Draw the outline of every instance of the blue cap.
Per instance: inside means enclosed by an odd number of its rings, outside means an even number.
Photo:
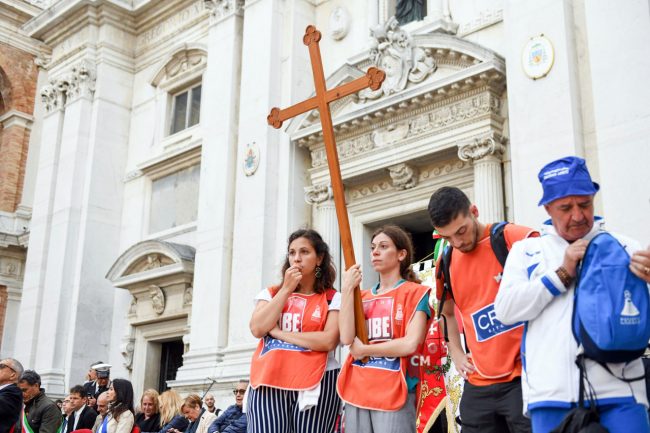
[[[584,159],[574,156],[570,156],[550,162],[541,169],[538,176],[543,188],[543,196],[537,205],[544,205],[560,198],[577,195],[579,196],[594,195],[599,189],[599,185],[592,181]]]

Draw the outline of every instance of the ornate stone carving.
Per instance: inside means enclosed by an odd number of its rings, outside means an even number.
[[[92,98],[94,93],[96,80],[95,69],[86,59],[72,67],[70,71],[50,80],[50,84],[45,86],[41,89],[40,94],[46,112],[49,113],[56,109],[61,109],[68,103],[80,97],[87,97]]]
[[[425,134],[429,134],[433,132],[455,127],[459,123],[466,122],[487,115],[498,115],[500,108],[500,99],[493,94],[486,92],[481,94],[469,97],[454,103],[418,115],[408,122],[404,121],[377,128],[373,131],[360,136],[346,139],[339,142],[337,149],[340,160],[367,152],[373,149],[391,145],[406,139],[413,139]],[[326,156],[324,148],[322,144],[312,147],[311,154],[312,168],[319,168],[326,165]]]
[[[190,286],[185,289],[183,296],[183,307],[189,306],[192,304],[193,298],[193,288]]]
[[[162,263],[159,255],[157,254],[149,254],[147,257],[147,262],[142,271],[145,271],[158,268],[162,266]]]
[[[402,122],[400,123],[392,123],[382,128],[380,128],[372,132],[372,142],[378,147],[390,145],[400,141],[408,135],[409,131],[409,126],[408,122]]]
[[[151,299],[152,307],[155,313],[159,315],[163,313],[165,308],[165,296],[163,290],[159,287],[152,284],[149,288],[149,294]]]
[[[72,67],[71,73],[66,76],[68,82],[67,95],[67,101],[68,103],[80,97],[85,97],[92,98],[95,90],[95,84],[96,80],[95,69],[88,61],[82,61],[82,62]]]
[[[137,314],[137,298],[134,296],[132,296],[132,297],[128,312],[128,316],[133,316]]]
[[[330,15],[329,20],[329,33],[332,39],[336,40],[340,40],[344,38],[347,34],[349,30],[350,24],[350,17],[348,12],[345,8],[341,6],[336,6],[333,10]]]
[[[403,190],[412,188],[416,186],[418,181],[418,169],[410,164],[402,163],[388,168],[390,176],[392,180],[392,186],[400,190]]]
[[[458,155],[461,160],[466,161],[476,161],[484,158],[490,156],[500,159],[502,154],[505,152],[505,139],[494,133],[487,137],[475,138],[472,142],[464,144],[458,145]]]
[[[244,0],[204,0],[204,5],[210,12],[213,19],[218,20],[235,13],[242,12],[244,3]]]
[[[364,134],[364,135],[345,140],[337,145],[337,152],[340,160],[346,158],[369,151],[375,147],[371,134]],[[311,152],[312,164],[314,168],[327,164],[325,149],[322,147]]]
[[[414,167],[407,164],[399,164],[390,168],[397,168],[402,165],[410,167],[414,172],[412,175],[413,186],[420,182],[441,176],[448,175],[454,171],[463,169],[469,166],[469,162],[459,161],[451,163],[446,163],[420,169],[416,172]],[[384,180],[373,183],[364,185],[348,190],[349,197],[353,199],[358,199],[367,197],[372,195],[391,190],[391,187],[398,188],[393,182],[392,184]],[[408,176],[404,176],[404,179],[408,179]]]
[[[389,95],[400,91],[406,88],[408,83],[418,83],[422,81],[435,71],[437,67],[435,60],[430,49],[416,47],[410,35],[400,27],[394,15],[384,24],[371,29],[371,35],[373,39],[370,53],[373,64],[386,72],[386,78],[381,88],[375,91],[367,88],[358,95],[362,103],[369,99],[376,99],[384,95]]]
[[[305,198],[306,202],[312,205],[322,203],[328,200],[333,199],[333,193],[330,185],[315,185],[311,186],[304,187],[305,193]]]
[[[135,345],[135,339],[131,338],[125,338],[123,342],[121,349],[121,353],[124,359],[123,366],[129,370],[132,370],[133,361],[133,357]]]
[[[49,85],[44,86],[41,90],[40,94],[46,113],[49,113],[57,109],[63,108],[65,104],[67,87],[58,82],[54,80],[51,80]]]

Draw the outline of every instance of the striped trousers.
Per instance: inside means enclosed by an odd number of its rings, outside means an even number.
[[[341,401],[336,390],[336,385],[339,369],[326,371],[321,382],[321,391],[317,406],[301,412],[297,400],[299,391],[291,391],[262,386],[255,389],[250,388],[247,406],[247,420],[248,424],[247,433],[332,433],[341,405]]]

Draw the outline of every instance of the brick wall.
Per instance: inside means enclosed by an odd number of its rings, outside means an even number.
[[[12,110],[31,115],[34,109],[34,102],[38,69],[34,62],[34,56],[14,48],[8,45],[0,43],[0,117]],[[30,131],[19,124],[4,128],[0,127],[0,210],[13,213],[21,200]]]

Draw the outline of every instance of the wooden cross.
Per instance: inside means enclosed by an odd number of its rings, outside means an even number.
[[[281,127],[283,121],[314,109],[319,110],[323,136],[329,170],[346,270],[356,263],[354,253],[348,216],[333,127],[329,103],[355,93],[369,86],[373,90],[378,90],[385,78],[385,72],[373,67],[369,68],[365,76],[333,89],[327,89],[319,46],[321,34],[314,25],[309,25],[302,40],[309,50],[316,92],[316,96],[282,110],[275,106],[267,117],[267,123],[277,129]],[[365,344],[369,343],[367,333],[360,292],[358,286],[354,291],[355,319],[356,336]]]

